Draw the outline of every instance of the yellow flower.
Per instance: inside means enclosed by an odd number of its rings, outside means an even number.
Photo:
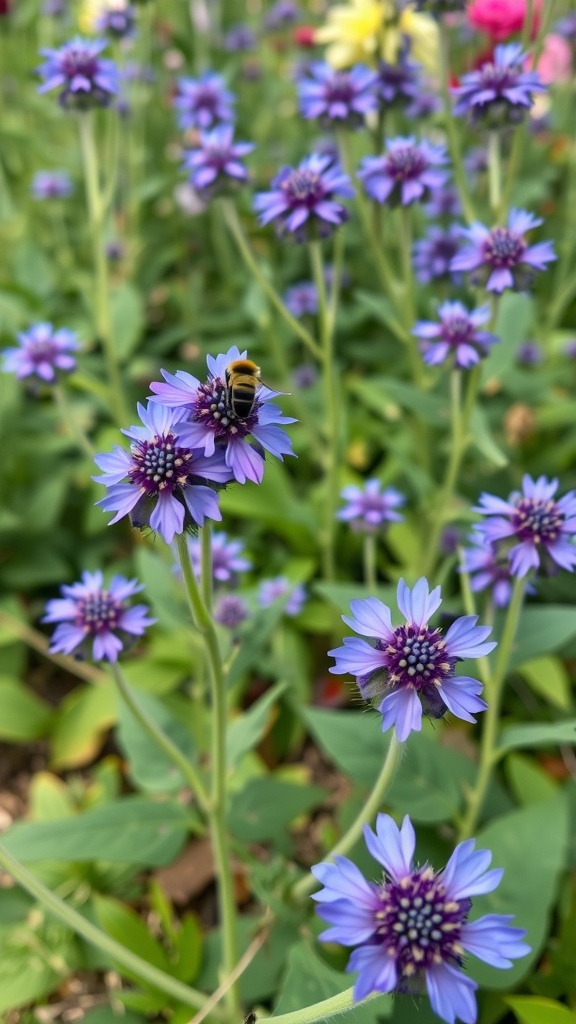
[[[127,0],[82,0],[78,17],[78,24],[81,32],[88,34],[93,34],[97,32],[97,22],[100,15],[112,10],[123,10],[127,5]]]
[[[439,74],[439,37],[438,28],[434,18],[427,14],[415,12],[409,8],[405,8],[400,16],[399,27],[401,34],[407,35],[411,40],[411,56],[417,61],[423,65],[426,70],[432,74]]]
[[[349,0],[348,3],[339,4],[329,10],[327,24],[316,32],[315,41],[328,44],[325,56],[327,61],[335,68],[344,68],[360,63],[375,65],[380,58],[391,64],[397,61],[404,34],[412,40],[412,55],[430,71],[436,71],[438,58],[438,34],[436,24],[430,16],[406,8],[398,15],[394,0]]]

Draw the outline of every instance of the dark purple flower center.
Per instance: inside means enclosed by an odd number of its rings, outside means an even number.
[[[184,486],[191,471],[193,452],[188,449],[177,447],[175,435],[170,433],[163,435],[156,435],[152,441],[140,440],[133,443],[131,450],[133,465],[128,474],[133,483],[150,495],[155,495],[168,490],[173,491],[179,486]]]
[[[100,591],[78,601],[77,606],[76,624],[92,635],[117,629],[123,610],[122,603],[115,599],[107,591]]]
[[[62,54],[61,59],[61,72],[71,79],[79,74],[91,80],[97,74],[99,66],[98,58],[88,51],[79,49],[71,49]]]
[[[281,187],[292,204],[297,205],[303,204],[311,208],[323,198],[324,192],[320,176],[316,171],[295,169],[281,183]]]
[[[552,499],[545,501],[522,497],[516,501],[516,510],[513,517],[513,523],[516,535],[523,542],[528,541],[550,543],[557,540],[565,518]]]
[[[501,92],[516,85],[520,72],[518,68],[508,66],[504,67],[492,64],[486,64],[480,69],[481,87],[484,88],[493,89],[498,92]]]
[[[450,345],[455,347],[462,344],[469,343],[474,341],[475,327],[468,317],[456,314],[442,320],[442,339]]]
[[[419,177],[426,169],[428,165],[427,161],[420,150],[416,147],[409,147],[408,146],[394,150],[387,155],[386,162],[386,167],[388,172],[396,181],[400,182]]]
[[[430,866],[416,870],[399,881],[384,881],[379,890],[380,909],[375,912],[375,943],[383,945],[387,953],[395,962],[405,990],[419,973],[447,962],[459,966],[464,952],[460,942],[461,929],[470,910],[471,901],[467,899],[458,901],[449,898],[440,876],[436,875]]]
[[[41,339],[43,340],[32,339],[27,348],[28,354],[34,363],[37,364],[47,362],[51,364],[58,354],[58,348],[55,344],[52,339]]]
[[[258,422],[258,410],[261,403],[256,400],[249,416],[240,420],[231,408],[227,399],[226,388],[220,377],[215,377],[200,385],[197,392],[194,407],[193,419],[214,432],[217,438],[239,437],[243,438],[249,434]]]
[[[389,683],[393,688],[412,687],[418,690],[424,690],[438,685],[451,675],[456,659],[450,657],[446,651],[446,645],[440,629],[431,630],[426,626],[418,626],[411,623],[395,628],[393,642],[378,641],[377,645],[384,653],[384,663],[387,670]]]
[[[204,109],[215,115],[217,113],[220,101],[220,97],[217,91],[212,87],[204,85],[198,88],[193,98],[192,103],[193,109],[198,110]]]
[[[496,268],[509,268],[514,267],[520,262],[527,247],[527,243],[523,237],[505,228],[493,228],[483,245],[483,259]]]
[[[355,97],[358,91],[356,87],[348,74],[344,72],[340,72],[335,74],[333,79],[325,85],[325,98],[330,103],[350,103]]]

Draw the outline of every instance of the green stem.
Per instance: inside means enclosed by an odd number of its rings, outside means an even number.
[[[94,133],[93,111],[80,112],[78,119],[81,151],[84,169],[86,193],[92,246],[95,283],[94,294],[94,317],[96,333],[103,347],[114,415],[119,425],[128,421],[120,371],[114,344],[109,299],[108,269],[104,244],[104,222],[105,210],[99,182],[98,162]]]
[[[467,446],[467,432],[468,420],[462,409],[462,370],[452,369],[450,379],[451,438],[450,445],[450,455],[431,530],[426,540],[426,555],[423,561],[423,575],[428,576],[432,573],[435,565],[443,527],[447,521],[462,459]],[[469,381],[469,392],[474,382]]]
[[[202,595],[205,606],[210,613],[212,609],[213,589],[213,571],[212,548],[212,532],[210,520],[206,520],[201,530],[201,575]]]
[[[94,450],[88,438],[78,423],[72,412],[68,402],[65,388],[60,381],[53,386],[53,392],[56,405],[60,414],[61,419],[71,437],[72,437],[79,448],[88,458],[92,460],[94,456]]]
[[[497,219],[500,211],[502,200],[502,194],[501,183],[502,179],[501,162],[500,133],[496,130],[489,132],[488,143],[488,164],[489,196],[491,211],[494,219]]]
[[[261,287],[275,308],[290,328],[304,343],[314,358],[320,362],[322,358],[322,352],[317,342],[301,323],[292,316],[274,287],[266,277],[253,254],[246,237],[235,206],[229,199],[221,199],[222,208],[225,221],[234,239],[245,264]]]
[[[325,397],[325,409],[327,425],[326,470],[327,494],[325,504],[325,525],[323,533],[323,558],[324,578],[330,580],[335,578],[335,557],[334,546],[336,530],[336,512],[339,498],[338,479],[340,425],[337,376],[334,355],[334,322],[330,314],[327,297],[321,245],[320,241],[313,241],[309,246],[313,278],[317,290],[320,334],[323,357],[322,366]]]
[[[193,569],[185,534],[178,534],[176,538],[179,561],[193,620],[204,639],[210,672],[212,704],[211,727],[212,783],[210,800],[207,809],[217,874],[222,936],[223,966],[224,975],[232,974],[238,959],[236,945],[236,909],[231,868],[231,857],[226,825],[226,777],[227,773],[226,754],[227,704],[222,660],[217,635],[211,615],[203,600]],[[233,984],[226,995],[227,1006],[231,1016],[237,1017],[240,1012],[238,985]]]
[[[156,722],[152,716],[141,706],[135,693],[128,683],[118,663],[111,663],[111,672],[119,692],[122,698],[143,730],[177,767],[184,777],[197,797],[200,806],[206,811],[208,805],[208,797],[195,768]]]
[[[499,645],[494,673],[487,681],[485,694],[488,706],[484,715],[478,775],[473,789],[469,792],[467,809],[460,827],[459,840],[471,837],[474,833],[481,813],[493,768],[500,756],[497,745],[500,710],[503,687],[506,677],[510,655],[523,605],[527,578],[516,578],[501,640]]]
[[[185,985],[149,963],[103,932],[49,889],[20,863],[0,844],[0,866],[5,870],[29,893],[39,901],[44,908],[72,930],[139,979],[182,1003],[195,1009],[200,1009],[206,1001],[206,995]]]
[[[323,860],[332,860],[335,856],[346,854],[363,834],[364,825],[371,821],[381,806],[385,795],[393,780],[401,758],[404,745],[398,740],[394,731],[391,737],[387,753],[380,773],[369,796],[355,819],[345,833]],[[308,874],[298,881],[292,889],[292,894],[295,900],[301,901],[316,887],[318,883],[312,874]]]
[[[449,31],[444,18],[440,17],[438,21],[440,44],[439,62],[441,79],[441,90],[444,112],[444,124],[448,138],[450,154],[456,183],[466,220],[470,223],[475,220],[475,213],[469,192],[461,153],[459,132],[453,116],[449,77],[450,70]]]
[[[408,207],[403,207],[399,210],[400,222],[400,242],[404,288],[403,316],[408,342],[408,352],[412,378],[414,383],[417,387],[422,388],[424,380],[424,363],[418,345],[418,340],[412,333],[415,321],[414,278],[412,260],[412,210]]]
[[[364,582],[367,588],[374,592],[377,585],[376,550],[376,534],[372,532],[365,532],[363,539],[363,555],[364,577]]]
[[[351,1009],[356,1008],[382,994],[375,992],[363,999],[354,1002],[353,993],[353,987],[339,994],[307,1007],[289,1013],[266,1017],[257,1017],[257,1024],[313,1024],[317,1021],[322,1021]]]

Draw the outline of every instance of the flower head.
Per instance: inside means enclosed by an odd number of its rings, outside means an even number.
[[[72,194],[73,190],[72,180],[67,172],[63,170],[44,170],[36,173],[32,181],[31,188],[31,194],[35,199],[42,200],[57,198],[66,198]]]
[[[252,563],[243,556],[244,545],[242,541],[230,539],[226,533],[215,531],[212,535],[212,571],[214,580],[219,583],[234,581],[238,574],[247,571],[252,567]],[[187,542],[193,567],[198,576],[201,572],[202,560],[201,542],[195,537],[189,537]]]
[[[491,588],[491,600],[496,607],[503,608],[509,604],[512,594],[512,587],[513,579],[508,558],[502,544],[491,544],[478,534],[469,537],[470,547],[463,548],[460,572],[468,574],[470,578],[470,587],[473,592],[479,592]],[[526,592],[534,592],[534,588],[529,586]]]
[[[65,328],[56,330],[51,323],[38,323],[31,326],[26,330],[17,334],[18,347],[3,350],[3,371],[14,374],[18,378],[35,377],[46,383],[54,383],[59,373],[70,373],[76,368],[76,360],[71,353],[80,349],[75,332]]]
[[[528,340],[521,343],[518,347],[516,354],[517,361],[523,365],[530,366],[535,366],[541,364],[544,359],[544,353],[542,348],[537,342]]]
[[[280,409],[269,401],[279,394],[262,384],[258,387],[252,409],[246,417],[240,418],[231,408],[226,380],[226,369],[232,361],[246,358],[246,350],[242,353],[234,346],[225,354],[207,358],[209,375],[204,383],[186,371],[177,371],[175,375],[162,370],[164,381],[150,384],[154,394],[151,401],[179,411],[182,415],[176,429],[179,441],[192,449],[201,449],[208,458],[216,454],[221,455],[234,478],[242,484],[248,479],[256,483],[261,483],[264,467],[263,449],[283,461],[283,455],[293,455],[291,443],[282,426],[295,420],[282,415]],[[248,437],[254,438],[255,446],[248,442]]]
[[[115,662],[126,643],[143,634],[156,620],[147,616],[148,606],[140,604],[130,607],[127,600],[144,587],[135,580],[129,580],[119,575],[113,577],[109,586],[105,589],[102,573],[98,571],[93,573],[85,571],[80,582],[60,587],[62,598],[49,600],[43,622],[58,623],[49,647],[50,653],[71,654],[75,650],[98,661],[103,660]]]
[[[122,0],[107,0],[105,8],[97,15],[95,29],[115,39],[123,39],[134,35],[136,28],[136,12],[134,7]]]
[[[515,33],[522,31],[527,11],[527,0],[471,0],[467,9],[467,18],[473,26],[486,32],[491,36],[492,40],[498,42],[506,39]],[[533,31],[537,30],[540,18],[541,0],[536,0],[533,4],[533,22],[532,27]]]
[[[423,209],[429,218],[434,219],[454,218],[460,216],[461,212],[461,205],[458,192],[451,184],[447,184],[432,194],[430,201]]]
[[[525,237],[526,232],[542,224],[542,220],[534,217],[528,211],[512,209],[509,215],[507,227],[495,227],[491,229],[478,222],[461,231],[461,235],[469,240],[470,244],[464,247],[451,261],[450,269],[454,271],[473,271],[471,279],[474,284],[484,284],[488,291],[500,293],[507,289],[522,291],[529,287],[536,271],[545,270],[548,263],[556,259],[552,242],[546,241],[529,246]]]
[[[363,488],[351,485],[344,488],[340,493],[341,498],[346,502],[345,506],[336,513],[339,520],[350,522],[351,528],[357,532],[374,532],[388,522],[401,522],[404,517],[396,510],[405,503],[405,497],[393,487],[389,487],[382,490],[380,481],[376,479],[368,479]]]
[[[462,276],[451,272],[452,260],[459,250],[461,235],[461,229],[454,225],[450,225],[446,228],[434,225],[429,228],[426,236],[413,244],[413,264],[416,276],[421,283],[425,283],[442,278],[454,280]]]
[[[83,109],[95,106],[106,106],[118,91],[118,70],[113,61],[100,57],[107,44],[106,40],[76,38],[57,49],[44,49],[39,52],[48,59],[37,71],[44,80],[38,91],[44,93],[56,88],[62,89],[59,99],[62,106]]]
[[[234,126],[227,124],[216,127],[209,132],[200,132],[198,148],[188,151],[185,156],[184,167],[190,171],[190,182],[203,198],[208,194],[221,193],[236,185],[248,181],[248,172],[243,162],[243,158],[254,149],[254,145],[246,142],[233,142]]]
[[[511,926],[512,915],[490,914],[468,922],[473,897],[491,892],[501,883],[502,869],[488,869],[493,855],[487,850],[475,850],[475,839],[466,840],[457,846],[444,869],[436,873],[430,865],[414,866],[415,832],[407,815],[400,829],[389,815],[378,813],[375,833],[365,824],[364,835],[369,854],[384,868],[381,882],[368,881],[352,861],[342,856],[311,868],[322,888],[312,896],[318,903],[317,912],[330,926],[319,938],[354,948],[346,970],[358,974],[354,987],[354,1000],[359,1001],[375,991],[419,995],[426,991],[435,1013],[448,1024],[454,1024],[457,1017],[470,1024],[478,1019],[474,993],[478,985],[461,971],[466,952],[498,968],[510,968],[514,959],[525,956],[531,949],[522,941],[526,931]]]
[[[233,105],[235,101],[234,95],[227,89],[223,78],[219,74],[207,71],[197,79],[183,77],[178,80],[177,91],[173,101],[173,106],[177,110],[178,122],[181,129],[186,130],[193,128],[205,130],[211,128],[220,123],[229,123],[234,121]]]
[[[527,474],[523,478],[521,492],[513,492],[507,500],[485,493],[481,494],[479,506],[473,510],[486,517],[485,521],[476,525],[475,530],[486,543],[492,544],[505,538],[515,542],[508,552],[511,573],[515,576],[523,577],[533,568],[538,570],[543,553],[560,567],[572,572],[576,564],[576,545],[572,539],[576,531],[576,491],[571,491],[556,501],[554,496],[558,488],[558,480],[542,476],[535,480]]]
[[[177,435],[185,412],[180,409],[170,409],[149,402],[147,409],[139,404],[138,411],[143,425],[121,431],[132,441],[129,453],[116,444],[113,452],[95,455],[96,464],[105,472],[92,479],[108,487],[108,495],[95,504],[115,513],[110,525],[129,514],[135,528],[149,527],[159,532],[168,545],[175,535],[204,524],[206,518],[221,520],[214,484],[225,484],[233,478],[220,449],[208,458],[201,452],[186,445]]]
[[[483,657],[495,648],[495,642],[484,643],[492,628],[476,626],[477,616],[461,616],[451,625],[445,635],[440,628],[430,628],[429,621],[441,604],[440,586],[430,592],[427,579],[421,578],[411,590],[401,578],[397,592],[398,607],[407,621],[402,626],[392,627],[390,609],[376,598],[351,601],[352,618],[343,617],[343,621],[361,635],[376,638],[375,646],[355,637],[345,637],[343,647],[327,652],[336,658],[336,665],[330,669],[333,674],[355,674],[362,697],[375,702],[383,717],[382,731],[395,725],[397,738],[403,743],[411,732],[421,730],[423,713],[433,718],[442,718],[447,710],[467,721],[476,721],[471,713],[485,710],[487,705],[479,696],[483,686],[477,679],[455,674],[456,663],[462,659]]]
[[[481,65],[479,69],[462,76],[461,85],[452,90],[457,99],[454,109],[455,115],[469,115],[473,123],[481,123],[492,130],[508,124],[517,124],[522,121],[527,111],[533,104],[533,93],[547,90],[537,72],[524,70],[526,56],[520,44],[497,45],[492,59]]]
[[[284,608],[285,614],[291,617],[297,616],[301,612],[306,600],[306,590],[302,584],[292,583],[285,577],[279,576],[274,578],[263,580],[259,586],[258,597],[259,602],[262,607],[269,607],[277,600],[289,595]]]
[[[302,281],[288,288],[284,296],[284,303],[293,316],[299,319],[305,315],[315,315],[318,311],[318,295],[316,285],[310,281]]]
[[[217,600],[214,610],[214,618],[216,622],[225,627],[232,630],[237,629],[238,626],[249,617],[249,610],[245,601],[237,595],[233,594],[223,595]]]
[[[254,31],[246,24],[240,23],[230,27],[224,37],[223,43],[223,47],[226,52],[243,52],[252,50],[255,48],[257,40]]]
[[[447,172],[438,168],[447,163],[447,155],[444,146],[432,144],[425,140],[417,142],[414,137],[397,137],[388,140],[385,153],[377,157],[367,157],[362,161],[358,176],[363,183],[368,195],[380,203],[409,205],[429,197],[433,191],[444,186],[448,177]]]
[[[490,306],[485,306],[471,312],[460,302],[447,301],[438,308],[439,322],[418,321],[411,332],[420,339],[424,362],[430,365],[438,365],[444,362],[449,356],[453,357],[454,365],[459,368],[469,369],[487,355],[491,345],[499,340],[495,335],[479,329],[481,325],[489,321],[491,315]]]
[[[326,62],[316,62],[308,66],[306,73],[297,80],[300,110],[303,117],[310,120],[318,120],[326,127],[334,124],[358,127],[363,123],[366,114],[376,110],[378,105],[376,93],[377,75],[364,65],[356,65],[349,70],[337,71]]]
[[[264,21],[265,26],[268,30],[273,31],[280,29],[285,26],[294,24],[300,18],[300,10],[298,4],[291,0],[277,0],[266,13]]]
[[[326,24],[316,31],[316,43],[327,44],[326,59],[335,68],[349,67],[357,63],[376,64],[379,59],[392,64],[399,60],[407,38],[411,43],[416,60],[426,61],[430,68],[435,64],[437,47],[437,31],[433,21],[429,16],[414,12],[407,7],[399,10],[393,0],[350,0],[330,6]]]
[[[410,45],[404,44],[400,49],[394,62],[380,61],[378,68],[378,94],[385,107],[404,105],[408,102],[414,101],[420,90],[421,82],[422,66],[410,58]]]
[[[253,204],[262,225],[278,220],[280,235],[292,234],[299,243],[315,238],[328,236],[348,218],[348,211],[335,197],[353,198],[354,194],[350,179],[330,157],[314,153],[302,161],[297,168],[284,167],[271,183],[273,190],[256,194]]]

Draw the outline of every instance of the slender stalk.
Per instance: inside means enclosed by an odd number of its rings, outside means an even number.
[[[382,994],[375,991],[362,1000],[354,1001],[352,987],[339,994],[307,1007],[289,1013],[265,1017],[257,1017],[257,1024],[313,1024],[317,1021],[322,1021],[351,1009],[358,1007]]]
[[[365,532],[363,539],[363,556],[364,578],[364,583],[370,590],[374,590],[377,585],[376,550],[376,534],[372,532]]]
[[[195,794],[201,807],[206,810],[208,803],[208,797],[201,780],[194,767],[148,712],[141,705],[134,691],[128,683],[118,663],[111,663],[111,673],[122,698],[141,727],[150,738],[166,755],[176,766],[182,774]]]
[[[96,331],[103,348],[114,415],[119,425],[128,421],[119,365],[113,339],[109,297],[108,270],[104,242],[104,227],[105,207],[100,188],[92,111],[83,111],[78,118],[81,151],[84,168],[86,193],[93,255],[94,280],[94,318]]]
[[[328,580],[335,578],[335,558],[334,545],[336,530],[336,511],[339,497],[338,482],[340,423],[337,379],[334,356],[334,337],[333,332],[334,322],[330,314],[327,297],[321,246],[320,242],[316,241],[309,244],[312,272],[318,295],[319,325],[323,357],[322,366],[327,426],[326,465],[326,477],[327,491],[325,505],[325,524],[323,534],[323,545],[324,577]]]
[[[502,200],[502,194],[501,183],[502,179],[501,160],[500,133],[496,130],[489,132],[488,141],[488,165],[489,195],[491,211],[494,218],[498,217],[500,211]]]
[[[206,1001],[206,995],[186,985],[149,963],[109,936],[59,897],[47,887],[21,864],[0,844],[0,866],[12,876],[23,888],[40,902],[44,909],[55,916],[72,930],[120,965],[146,983],[174,998],[185,1005],[200,1009]]]
[[[414,277],[412,259],[412,209],[403,206],[399,211],[401,229],[400,234],[400,241],[404,289],[403,316],[408,342],[408,352],[411,371],[414,384],[421,388],[424,380],[424,364],[418,346],[418,340],[412,333],[415,317]]]
[[[10,633],[51,662],[78,678],[90,683],[103,683],[107,681],[106,674],[94,666],[87,663],[81,662],[68,655],[54,654],[49,651],[49,643],[45,635],[27,624],[19,620],[3,610],[0,610],[0,626],[4,626]]]
[[[385,759],[380,773],[369,796],[355,819],[346,832],[327,855],[322,859],[331,861],[335,856],[346,854],[361,836],[363,832],[364,825],[370,822],[382,804],[385,795],[393,780],[402,756],[403,746],[393,732]],[[303,901],[318,884],[312,874],[308,874],[298,881],[292,889],[293,898],[298,901]]]
[[[66,391],[64,386],[58,380],[53,387],[54,399],[62,421],[69,434],[79,448],[88,458],[92,460],[95,453],[90,441],[80,426],[75,418],[68,402]]]
[[[223,975],[230,975],[234,970],[238,960],[236,944],[236,909],[231,868],[231,858],[226,825],[226,752],[227,704],[222,660],[217,636],[211,615],[203,600],[191,561],[186,536],[180,533],[176,538],[178,555],[188,600],[194,623],[203,636],[209,665],[212,702],[211,735],[212,785],[207,810],[217,873],[222,936],[223,966]],[[240,1012],[238,985],[232,984],[226,996],[227,1009],[232,1016],[237,1017]]]
[[[498,649],[494,673],[486,682],[486,696],[488,707],[484,715],[479,768],[474,788],[469,792],[467,809],[460,826],[459,835],[460,840],[471,837],[474,833],[481,813],[493,768],[500,756],[497,744],[501,699],[511,651],[523,605],[527,581],[527,577],[515,579],[511,601],[507,613],[503,634]]]
[[[226,224],[234,239],[246,266],[260,285],[274,307],[290,328],[304,343],[314,358],[320,362],[322,358],[322,351],[316,340],[297,319],[292,316],[274,287],[264,274],[253,254],[245,234],[233,202],[227,199],[220,199]]]
[[[454,495],[454,491],[462,459],[467,446],[467,432],[468,422],[462,410],[462,370],[452,369],[450,379],[451,440],[449,459],[430,533],[426,539],[426,552],[423,561],[423,574],[427,576],[431,574],[435,565],[441,536]],[[469,390],[472,385],[470,380]]]
[[[441,77],[440,81],[444,112],[444,125],[448,137],[449,149],[456,183],[466,220],[470,223],[476,219],[473,204],[469,193],[460,145],[460,138],[453,114],[449,78],[450,70],[449,31],[444,18],[440,17],[438,21],[440,44],[439,64]]]
[[[201,578],[202,596],[206,609],[211,613],[212,608],[213,590],[213,570],[212,547],[212,532],[210,520],[206,520],[204,525],[201,529]]]

